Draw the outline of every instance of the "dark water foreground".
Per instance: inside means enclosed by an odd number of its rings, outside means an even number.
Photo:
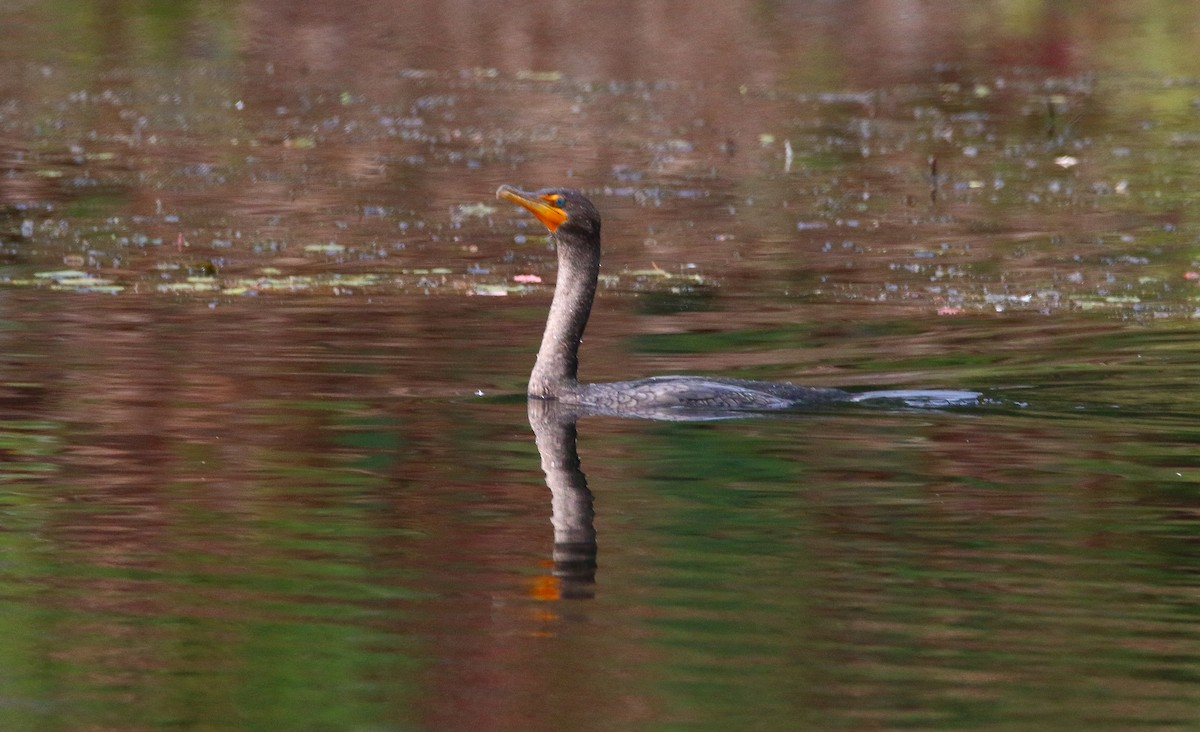
[[[921,374],[919,382],[959,386],[960,373],[994,385],[980,407],[927,411],[854,406],[776,418],[690,424],[585,417],[575,428],[588,493],[550,492],[524,401],[470,395],[518,385],[527,350],[510,346],[509,322],[536,329],[536,313],[510,307],[477,310],[464,342],[420,327],[421,315],[444,303],[460,315],[475,306],[422,297],[220,304],[11,292],[4,296],[0,486],[4,683],[0,715],[9,729],[291,728],[296,729],[488,729],[988,727],[1189,727],[1197,709],[1196,499],[1200,353],[1189,327],[1170,322],[1124,327],[1090,319],[1012,330],[1001,355],[927,357],[913,342],[955,338],[967,355],[994,338],[994,322],[939,321],[931,334],[888,320],[860,324],[882,361],[832,349],[819,357],[854,368]],[[1066,346],[1049,369],[1043,337]],[[589,537],[594,549],[554,545]]]
[[[1196,4],[1129,2],[1100,9],[1056,3],[662,3],[595,0],[567,7],[421,1],[104,3],[0,1],[0,718],[2,730],[366,730],[1193,729],[1200,721],[1200,587],[1196,538],[1200,431],[1200,230],[1195,221],[1200,102]],[[585,187],[606,216],[602,289],[582,357],[585,378],[606,381],[674,371],[796,381],[857,391],[979,390],[978,404],[914,409],[897,402],[854,404],[771,417],[688,424],[532,413],[522,395],[553,282],[553,253],[534,221],[491,198],[499,182]]]

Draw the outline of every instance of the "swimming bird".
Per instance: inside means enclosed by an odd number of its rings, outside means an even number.
[[[677,411],[730,412],[775,410],[847,400],[851,395],[838,389],[808,387],[782,382],[674,375],[606,383],[579,383],[578,378],[578,353],[596,294],[601,254],[601,216],[595,205],[578,190],[567,188],[548,188],[529,193],[506,184],[497,189],[496,196],[524,207],[546,226],[557,248],[558,268],[557,280],[541,344],[528,384],[527,396],[616,413]]]

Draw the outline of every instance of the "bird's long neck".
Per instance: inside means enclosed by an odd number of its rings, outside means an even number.
[[[531,375],[528,388],[529,395],[547,398],[559,398],[577,386],[578,352],[596,292],[600,263],[600,248],[598,243],[578,242],[565,237],[555,236],[558,247],[558,269],[556,286],[536,364]]]

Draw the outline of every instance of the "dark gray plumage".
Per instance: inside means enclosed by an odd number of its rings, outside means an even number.
[[[763,411],[834,402],[850,398],[848,393],[835,389],[803,387],[791,383],[673,375],[610,383],[582,384],[577,381],[578,352],[595,296],[600,266],[600,213],[580,191],[555,187],[530,193],[502,184],[496,195],[525,207],[549,228],[558,251],[558,278],[543,337],[528,388],[529,396],[592,408],[607,412],[633,414],[669,410],[695,410],[709,412]]]

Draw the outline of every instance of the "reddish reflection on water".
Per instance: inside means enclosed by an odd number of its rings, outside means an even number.
[[[0,32],[0,537],[1,657],[11,680],[0,706],[15,728],[153,728],[232,724],[255,728],[604,729],[669,725],[719,729],[836,726],[1136,726],[1151,718],[1185,724],[1195,709],[1194,554],[1187,517],[1195,513],[1195,250],[1196,4],[651,2],[515,3],[9,3]],[[996,402],[972,413],[853,411],[770,422],[683,426],[596,420],[582,425],[580,455],[596,494],[599,574],[593,601],[565,603],[552,572],[551,502],[522,402],[476,398],[522,393],[553,277],[553,256],[536,226],[491,198],[498,182],[585,187],[605,212],[606,276],[583,356],[584,375],[599,380],[687,370],[851,387],[983,388]],[[516,287],[516,274],[540,274],[545,286]]]
[[[867,299],[951,313],[997,307],[1052,311],[1069,303],[1119,310],[1136,303],[1162,314],[1189,313],[1191,260],[1183,212],[1196,175],[1182,154],[1193,142],[1187,89],[1104,68],[1111,52],[1191,43],[1172,31],[1146,27],[1151,12],[1140,4],[1073,12],[1046,5],[1022,16],[990,3],[936,10],[919,3],[806,5],[593,3],[568,7],[361,3],[351,13],[313,3],[245,3],[231,12],[182,8],[159,24],[139,25],[139,14],[101,6],[42,23],[53,4],[25,6],[14,26],[1,142],[9,282],[79,289],[238,295],[265,292],[513,288],[512,276],[549,268],[540,233],[490,199],[497,183],[574,183],[591,191],[608,217],[610,273],[699,271],[712,281],[842,302]],[[99,51],[65,57],[45,40],[51,32],[94,41],[64,44]],[[1164,77],[1191,71],[1181,65],[1141,69]],[[1177,8],[1178,28],[1195,26],[1194,9]],[[635,290],[643,284],[626,275],[616,286]]]
[[[1182,675],[1200,653],[1178,613],[1189,601],[1190,534],[1180,517],[1190,511],[1195,401],[1181,392],[1159,404],[1169,379],[1195,378],[1195,345],[1184,329],[1129,327],[1086,317],[1043,327],[1041,316],[1008,320],[1002,347],[993,322],[940,320],[927,332],[902,319],[846,322],[831,342],[812,349],[780,313],[742,330],[746,339],[706,345],[704,328],[693,333],[692,350],[621,351],[619,329],[680,316],[640,314],[624,300],[599,335],[588,374],[626,376],[684,362],[705,369],[741,356],[768,369],[812,359],[837,383],[986,383],[1000,403],[967,412],[863,410],[740,423],[675,426],[624,420],[585,420],[580,426],[580,457],[595,494],[600,566],[594,590],[582,593],[554,579],[552,504],[522,402],[473,398],[472,388],[520,393],[542,304],[430,297],[218,303],[9,291],[4,296],[1,449],[4,459],[3,595],[9,620],[0,650],[19,682],[20,718],[68,729],[87,716],[152,729],[184,714],[290,727],[315,714],[337,727],[355,719],[432,728],[597,729],[665,721],[733,723],[749,698],[770,723],[795,718],[797,698],[848,724],[874,719],[902,720],[915,703],[929,718],[1073,719],[1093,708],[1128,725],[1151,712],[1182,720],[1195,701],[1177,681],[1145,682],[1146,674]],[[1078,661],[1099,636],[1106,648],[1086,656],[1100,696],[1077,688]],[[244,697],[248,682],[279,701]],[[563,591],[595,599],[564,604]],[[202,700],[199,713],[175,697]]]

